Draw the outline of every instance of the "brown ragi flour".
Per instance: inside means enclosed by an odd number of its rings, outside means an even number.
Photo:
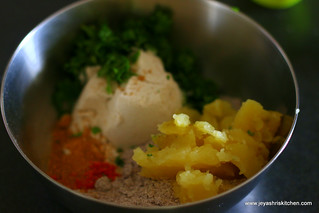
[[[139,173],[141,168],[132,159],[133,152],[130,148],[121,153],[121,157],[124,161],[124,167],[123,165],[121,176],[116,179],[115,181],[111,182],[107,177],[103,177],[97,180],[95,184],[95,189],[90,190],[84,193],[85,195],[93,197],[102,201],[110,202],[121,205],[132,206],[141,206],[145,207],[156,206],[164,206],[179,205],[179,200],[174,196],[173,187],[173,180],[152,180],[152,179],[140,176]]]

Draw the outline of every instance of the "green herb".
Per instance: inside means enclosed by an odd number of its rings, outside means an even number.
[[[113,54],[109,54],[105,57],[107,58],[104,64],[100,70],[98,72],[98,76],[106,78],[108,85],[107,83],[107,88],[106,88],[108,93],[112,93],[112,82],[115,82],[119,84],[123,83],[129,79],[130,77],[134,75],[134,74],[130,69],[130,63],[129,58],[117,53],[111,53]]]
[[[154,141],[156,140],[159,135],[157,134],[152,134],[151,136],[151,140]]]
[[[135,145],[133,145],[129,147],[131,148],[129,149],[134,149],[138,146]]]
[[[118,148],[117,151],[118,153],[122,153],[123,151],[123,149],[122,148]]]
[[[231,9],[235,12],[239,12],[241,10],[237,7],[233,7],[235,6],[231,7]]]
[[[59,116],[61,116],[64,114],[69,113],[71,112],[78,97],[81,91],[82,87],[80,81],[71,77],[69,77],[59,81],[55,86],[55,91],[52,96],[52,102]]]
[[[147,145],[151,148],[155,146],[152,144]]]
[[[99,127],[95,126],[91,128],[91,132],[94,134],[97,134],[101,132],[101,129]]]
[[[136,62],[140,54],[139,49],[146,50],[151,50],[161,58],[164,64],[166,71],[171,72],[173,76],[185,94],[187,104],[199,110],[202,110],[203,105],[213,101],[217,96],[218,92],[214,83],[210,80],[203,76],[198,60],[190,50],[185,49],[181,49],[172,42],[171,37],[171,33],[173,26],[173,15],[170,9],[160,6],[156,6],[153,12],[146,16],[133,16],[117,23],[116,28],[105,22],[89,25],[83,25],[80,30],[78,35],[74,40],[74,44],[71,48],[70,59],[64,64],[62,80],[57,85],[53,97],[53,103],[59,114],[68,113],[72,111],[74,104],[86,82],[78,80],[86,77],[85,67],[97,65],[102,66],[98,72],[98,76],[106,79],[107,83],[106,92],[113,93],[113,86],[124,83],[134,74],[131,69],[131,65]],[[167,80],[171,77],[167,75]]]
[[[204,105],[211,102],[217,98],[219,92],[216,86],[212,80],[208,78],[203,76],[202,70],[199,64],[199,60],[195,57],[192,51],[188,50],[180,50],[173,53],[175,59],[166,59],[166,61],[172,61],[170,65],[168,65],[167,70],[173,74],[174,78],[178,83],[184,93],[185,100],[187,104],[201,112]],[[164,55],[169,55],[168,53]]]
[[[115,164],[120,167],[123,167],[124,165],[124,160],[119,156],[118,155],[115,159]]]
[[[82,132],[80,132],[72,134],[72,137],[78,137],[82,136]]]
[[[169,80],[170,78],[169,74],[168,76],[167,74],[166,79]]]
[[[131,63],[135,63],[138,59],[140,55],[140,51],[139,50],[134,52],[129,56],[129,59]]]
[[[247,132],[250,136],[254,136],[255,133],[251,132],[253,131],[247,130]]]
[[[154,156],[151,154],[147,154],[148,157]]]

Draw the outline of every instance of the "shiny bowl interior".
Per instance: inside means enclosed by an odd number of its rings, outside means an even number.
[[[193,212],[197,210],[204,212],[220,212],[232,206],[247,195],[253,188],[268,168],[280,154],[288,143],[293,131],[299,110],[299,99],[298,88],[293,69],[285,53],[273,38],[260,26],[240,12],[234,12],[231,8],[216,1],[202,0],[92,0],[77,2],[57,12],[42,22],[25,37],[10,60],[3,78],[1,92],[1,106],[3,119],[8,132],[17,149],[25,159],[38,173],[53,194],[70,209],[76,212],[108,211],[117,212],[145,212],[150,210],[168,212]],[[152,10],[156,4],[169,6],[174,12],[174,39],[176,43],[190,47],[199,57],[204,66],[206,78],[212,78],[226,95],[240,98],[244,100],[248,98],[257,100],[268,109],[276,110],[289,115],[294,118],[290,131],[283,145],[279,148],[270,161],[263,169],[248,181],[229,191],[210,199],[174,207],[148,208],[124,207],[98,201],[81,195],[62,186],[50,178],[44,173],[50,149],[50,131],[56,119],[56,115],[51,103],[51,96],[55,82],[59,79],[58,71],[66,60],[70,49],[70,43],[78,31],[81,24],[106,19],[113,24],[124,17],[136,14],[146,14]]]

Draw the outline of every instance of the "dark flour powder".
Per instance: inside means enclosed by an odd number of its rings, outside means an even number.
[[[174,195],[173,186],[174,180],[152,180],[152,179],[143,177],[139,175],[140,169],[136,162],[132,160],[133,151],[129,149],[123,152],[121,156],[125,163],[122,169],[122,175],[114,181],[112,183],[107,177],[103,177],[97,180],[95,184],[95,189],[87,191],[84,194],[95,198],[100,200],[117,204],[121,205],[132,206],[141,206],[145,207],[156,206],[163,206],[178,205],[179,201]]]

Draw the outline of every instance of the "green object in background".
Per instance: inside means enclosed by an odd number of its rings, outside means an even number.
[[[251,0],[258,4],[263,6],[266,7],[273,9],[283,9],[288,8],[296,4],[302,0]]]

